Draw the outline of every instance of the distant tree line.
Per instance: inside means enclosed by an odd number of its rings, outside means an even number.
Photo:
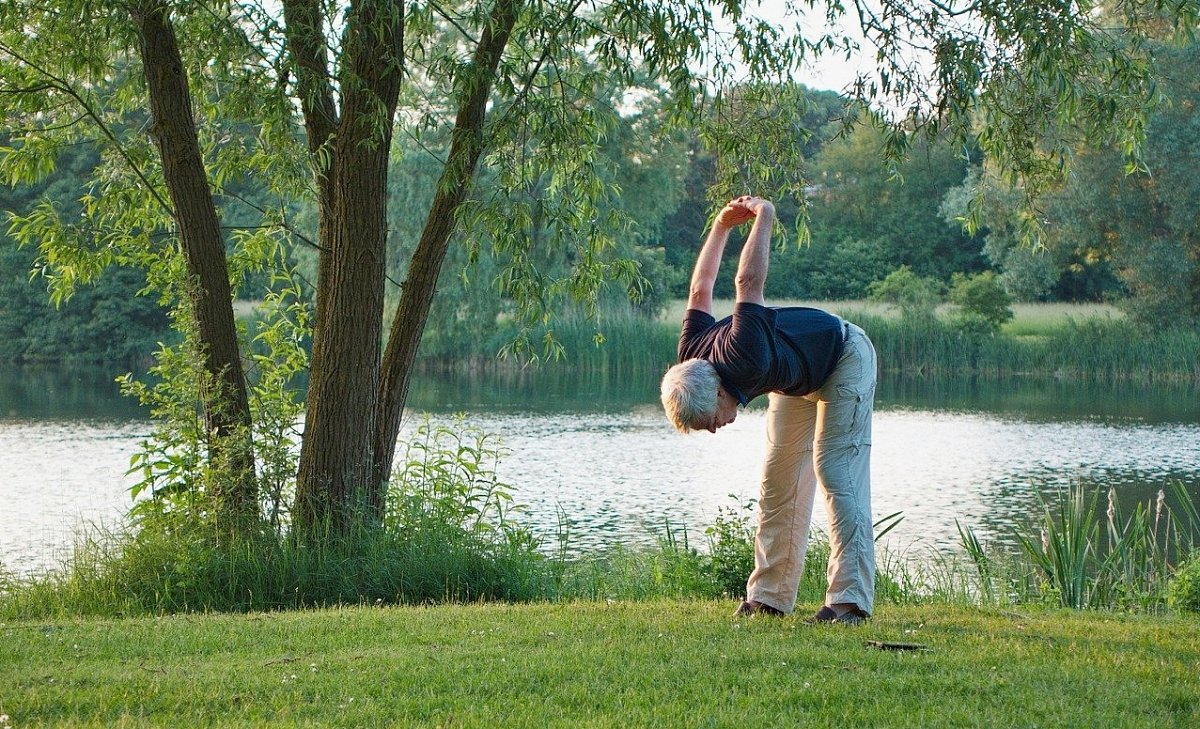
[[[1200,44],[1154,47],[1163,75],[1163,103],[1149,118],[1142,169],[1129,171],[1119,150],[1079,149],[1069,178],[1034,201],[1035,222],[1020,197],[983,164],[978,150],[956,146],[946,139],[916,135],[906,157],[899,164],[882,162],[887,132],[867,122],[847,123],[845,98],[835,92],[803,89],[803,132],[796,140],[809,182],[802,200],[780,200],[781,229],[790,232],[773,257],[768,296],[780,299],[865,299],[876,284],[901,268],[945,290],[956,274],[993,273],[1016,301],[1118,302],[1137,320],[1154,325],[1195,325],[1200,315],[1200,180],[1194,173],[1200,151]],[[715,201],[708,199],[719,161],[694,132],[670,128],[661,107],[649,99],[624,116],[606,140],[599,174],[620,193],[610,202],[630,223],[618,241],[619,254],[638,263],[640,281],[605,292],[599,308],[657,315],[669,299],[685,297],[688,275]],[[60,302],[51,302],[36,248],[20,246],[0,229],[0,361],[145,361],[160,340],[171,338],[167,310],[147,290],[145,272],[121,266]],[[422,346],[427,353],[453,352],[460,343],[494,336],[497,323],[515,314],[515,303],[494,295],[492,284],[503,268],[490,248],[451,246]],[[399,161],[389,172],[388,297],[394,299],[423,222],[409,212],[429,208],[441,166],[426,150],[428,140],[397,139]],[[80,206],[79,193],[99,159],[95,150],[81,144],[62,153],[55,172],[38,184],[0,187],[0,210],[25,213],[45,199],[66,210]],[[253,224],[269,197],[255,179],[244,179],[222,205],[223,225]],[[541,270],[565,270],[574,264],[569,251],[547,246],[531,250]],[[288,254],[308,281],[317,278],[316,250],[302,243]],[[300,241],[316,238],[315,210],[292,211]],[[252,301],[267,289],[266,274],[250,272],[238,295]],[[484,169],[473,198],[485,199],[497,181]],[[807,223],[808,239],[799,242],[794,234],[801,217]],[[969,233],[963,223],[975,212],[979,226]]]

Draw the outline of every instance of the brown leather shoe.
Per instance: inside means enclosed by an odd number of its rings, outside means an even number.
[[[741,603],[738,609],[734,612],[735,617],[751,617],[757,615],[765,615],[777,617],[781,617],[786,616],[784,612],[764,603],[756,601],[749,600]]]

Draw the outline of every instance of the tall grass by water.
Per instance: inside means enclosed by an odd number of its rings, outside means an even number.
[[[863,322],[880,352],[881,368],[894,371],[924,374],[972,374],[985,376],[1036,375],[1105,381],[1132,381],[1145,382],[1200,381],[1200,331],[1183,329],[1171,330],[1145,330],[1125,320],[1070,322],[1046,334],[1015,336],[1002,332],[996,335],[962,332],[938,320],[921,321],[864,318]]]
[[[779,305],[813,306],[836,313],[864,327],[875,344],[882,371],[912,375],[1041,376],[1108,382],[1200,382],[1200,329],[1193,327],[1164,329],[1141,326],[1127,319],[1114,307],[1097,304],[1014,304],[1014,318],[993,335],[956,328],[946,306],[932,317],[905,317],[888,304],[864,301],[831,302],[783,301]],[[628,310],[603,314],[595,321],[580,315],[566,315],[532,338],[535,345],[549,333],[558,346],[550,359],[536,345],[531,351],[547,367],[563,366],[617,372],[663,370],[673,362],[685,303],[675,300],[658,318],[649,318]],[[518,355],[497,363],[496,357],[509,333],[500,332],[487,342],[472,340],[424,361],[425,367],[468,367],[527,366],[528,358]],[[732,300],[714,301],[714,316],[723,317],[733,310]]]
[[[443,486],[409,491],[403,500],[408,526],[381,530],[350,544],[315,549],[283,540],[221,546],[198,530],[126,532],[80,542],[72,560],[46,576],[21,579],[0,576],[0,620],[81,615],[117,617],[194,612],[237,612],[356,605],[427,604],[488,601],[514,602],[637,601],[665,599],[740,600],[753,560],[754,502],[729,505],[706,529],[693,531],[683,524],[663,524],[656,548],[616,549],[573,557],[566,534],[556,543],[538,543],[519,523],[516,504],[488,527],[476,520],[498,518],[478,508],[495,486],[475,483],[445,491]],[[982,544],[969,525],[960,525],[962,551],[878,547],[877,611],[891,605],[1060,606],[1081,609],[1162,613],[1171,605],[1184,610],[1200,609],[1200,519],[1193,499],[1180,486],[1170,507],[1162,496],[1127,516],[1116,513],[1113,500],[1106,514],[1097,515],[1096,496],[1075,492],[1045,506],[1043,520],[1012,527],[1021,550]],[[822,533],[813,533],[799,592],[799,605],[820,606],[825,592],[829,545]],[[876,524],[877,537],[885,534],[904,517],[898,512]]]
[[[437,351],[430,353],[423,347],[419,365],[430,370],[455,370],[504,367],[512,368],[570,366],[617,373],[665,368],[674,357],[679,331],[667,325],[661,320],[639,314],[626,307],[610,311],[601,311],[593,320],[580,313],[564,313],[551,322],[526,334],[527,340],[515,350],[512,343],[521,336],[512,322],[502,324],[488,337],[462,339],[452,343],[441,343]]]
[[[1040,520],[1013,531],[1020,547],[1016,553],[987,550],[969,526],[958,525],[961,543],[975,569],[970,592],[986,604],[1047,599],[1073,609],[1094,608],[1156,612],[1162,610],[1172,599],[1174,573],[1200,566],[1196,559],[1187,560],[1200,544],[1200,515],[1194,501],[1181,484],[1174,484],[1170,500],[1165,489],[1147,503],[1138,503],[1129,515],[1121,513],[1115,490],[1107,493],[1106,510],[1100,511],[1100,494],[1077,487],[1059,493],[1050,503],[1042,502]]]

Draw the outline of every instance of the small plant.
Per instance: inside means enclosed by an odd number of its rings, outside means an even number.
[[[960,538],[960,542],[976,571],[979,586],[980,596],[986,604],[994,604],[996,600],[994,585],[995,570],[991,558],[973,530],[969,527],[964,527],[956,519],[955,523]]]
[[[1200,551],[1194,551],[1189,558],[1177,568],[1169,584],[1168,595],[1168,604],[1172,609],[1191,612],[1200,612]]]
[[[527,599],[545,593],[553,571],[549,559],[540,552],[541,540],[513,518],[524,509],[513,500],[513,487],[500,480],[495,469],[505,452],[497,437],[469,425],[460,417],[448,425],[436,425],[427,419],[408,440],[403,458],[389,489],[384,527],[385,541],[405,559],[404,571],[396,574],[399,584],[396,593],[384,596],[384,600],[417,601],[495,599]]]
[[[731,507],[719,507],[717,517],[711,526],[706,529],[709,545],[712,578],[724,595],[737,596],[744,594],[746,581],[754,567],[754,528],[752,520],[756,499],[749,499]],[[736,496],[731,494],[730,498],[737,501]]]
[[[1095,558],[1095,547],[1099,533],[1099,525],[1096,520],[1097,497],[1086,498],[1082,487],[1074,487],[1069,493],[1059,492],[1055,511],[1043,502],[1043,515],[1039,538],[1035,539],[1026,534],[1018,534],[1017,538],[1020,545],[1045,576],[1051,589],[1056,592],[1064,606],[1078,609],[1086,606],[1089,595],[1089,573]]]

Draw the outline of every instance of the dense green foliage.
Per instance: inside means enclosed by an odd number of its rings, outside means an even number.
[[[885,133],[873,126],[862,126],[822,147],[814,161],[815,173],[809,194],[813,229],[811,249],[792,249],[778,255],[772,275],[779,290],[772,289],[768,294],[784,297],[828,299],[855,299],[864,297],[868,286],[899,267],[908,266],[918,275],[947,283],[954,272],[974,273],[984,267],[979,242],[965,235],[960,226],[949,225],[937,215],[938,205],[948,190],[962,182],[967,167],[960,150],[944,139],[921,139],[905,161],[892,167],[881,162],[886,142]]]
[[[143,271],[115,267],[92,285],[78,289],[76,295],[64,301],[53,302],[47,285],[54,272],[46,268],[35,247],[21,248],[7,232],[7,220],[0,228],[0,362],[109,362],[129,366],[147,360],[158,342],[170,337],[167,314],[153,294],[144,294],[148,281]],[[29,211],[45,200],[66,212],[80,209],[79,191],[98,158],[86,148],[67,150],[57,170],[39,183],[12,188],[0,187],[0,211]]]
[[[1010,306],[1012,299],[992,270],[969,276],[957,272],[952,276],[949,300],[958,307],[952,315],[952,320],[960,329],[993,333],[999,330],[1002,325],[1014,317]]]
[[[906,319],[928,319],[933,317],[936,309],[942,298],[942,286],[937,280],[916,274],[908,265],[903,265],[883,278],[872,283],[867,289],[871,300],[896,305]]]
[[[1196,249],[1191,237],[1194,200],[1186,167],[1198,135],[1188,131],[1199,122],[1194,88],[1178,80],[1195,74],[1199,45],[1160,48],[1157,57],[1168,80],[1160,87],[1169,102],[1151,115],[1144,158],[1149,173],[1126,174],[1119,153],[1099,150],[1081,152],[1067,186],[1045,193],[1046,220],[1039,250],[1022,245],[1021,199],[972,167],[969,173],[958,149],[945,140],[922,140],[907,160],[891,168],[879,160],[886,137],[878,127],[860,124],[843,133],[839,120],[847,99],[830,91],[805,90],[804,147],[810,243],[782,245],[773,259],[769,294],[776,298],[860,298],[900,267],[948,287],[954,273],[975,274],[988,264],[1016,300],[1123,300],[1138,317],[1154,323],[1192,321]],[[621,193],[611,201],[634,225],[619,240],[621,254],[638,261],[645,281],[638,289],[637,310],[654,314],[669,296],[681,297],[708,218],[706,192],[716,175],[714,159],[692,132],[673,131],[651,105],[619,121],[605,143],[598,169]],[[40,276],[29,279],[38,259],[34,249],[18,250],[10,238],[0,238],[0,256],[4,256],[0,358],[118,360],[146,356],[165,335],[166,316],[153,299],[133,295],[145,286],[144,276],[116,270],[56,308],[49,305]],[[422,349],[423,356],[446,360],[472,343],[484,342],[483,357],[499,351],[517,332],[496,322],[512,321],[513,305],[490,290],[502,266],[490,248],[452,247]],[[391,176],[389,277],[399,284],[423,223],[410,212],[428,207],[440,167],[424,141],[403,140]],[[25,214],[45,196],[69,207],[95,157],[69,149],[53,176],[37,186],[0,191],[0,207]],[[232,224],[254,225],[260,219],[251,206],[269,205],[266,192],[245,181],[231,186],[225,214]],[[967,215],[975,187],[987,187],[980,234],[968,237],[957,218]],[[315,249],[300,239],[294,251],[307,281],[316,281]],[[294,211],[294,227],[311,240],[316,223],[310,208]],[[265,274],[251,272],[242,296],[256,299],[266,287]],[[787,199],[779,207],[785,230],[793,229],[800,209]],[[568,270],[573,260],[547,251],[542,268]],[[627,306],[610,290],[601,309],[618,312]],[[736,247],[721,274],[730,288]],[[491,181],[485,176],[476,196],[486,196]],[[592,334],[605,332],[604,316],[593,327]],[[579,352],[579,341],[566,351]]]
[[[1169,592],[1169,604],[1173,609],[1195,612],[1200,612],[1200,555],[1194,553],[1177,570],[1172,581]]]
[[[169,331],[167,314],[154,298],[139,295],[146,285],[145,276],[136,270],[115,270],[92,286],[85,288],[60,306],[53,305],[49,300],[42,282],[28,273],[35,267],[33,254],[0,240],[0,347],[0,362],[118,363],[120,367],[143,366],[159,341],[174,337]]]
[[[982,223],[987,257],[1002,274],[1008,289],[1026,299],[1105,299],[1119,302],[1138,320],[1154,326],[1195,326],[1200,314],[1200,248],[1195,231],[1200,194],[1193,168],[1200,148],[1200,92],[1193,81],[1200,68],[1200,43],[1156,43],[1150,47],[1163,76],[1157,89],[1164,101],[1148,118],[1144,150],[1136,170],[1126,167],[1119,152],[1101,145],[1080,147],[1070,174],[1060,184],[1040,192],[1037,219],[1021,211],[1021,200],[995,179],[992,171],[974,172],[965,187],[981,187],[987,194],[973,213],[966,196],[957,193],[947,197],[945,209],[951,217],[973,215]],[[1038,248],[1027,247],[1031,234]]]

